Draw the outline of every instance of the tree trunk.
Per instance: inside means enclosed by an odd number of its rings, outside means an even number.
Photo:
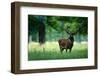
[[[77,36],[77,40],[80,44],[81,40],[81,36],[78,32]]]
[[[45,25],[43,24],[42,23],[39,27],[39,43],[42,44],[45,42]]]
[[[39,24],[39,43],[41,44],[45,43],[45,22],[44,24],[45,20],[45,17],[43,16],[39,16],[40,23]]]

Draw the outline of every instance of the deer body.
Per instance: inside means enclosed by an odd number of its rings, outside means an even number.
[[[70,51],[70,53],[74,44],[74,35],[77,34],[78,30],[79,31],[81,27],[81,25],[75,30],[77,31],[72,31],[68,30],[70,29],[70,26],[67,26],[65,30],[66,32],[69,36],[69,38],[65,39],[59,39],[58,41],[61,53],[62,53],[65,48],[67,53],[68,48]]]
[[[67,39],[61,39],[58,41],[61,53],[62,53],[64,49],[66,49],[66,53],[68,48],[69,49],[71,53],[71,50],[73,46],[74,41],[74,37],[70,35],[71,36]]]

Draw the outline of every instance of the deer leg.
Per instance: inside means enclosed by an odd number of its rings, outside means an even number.
[[[60,51],[62,51],[62,48],[60,46]]]
[[[60,46],[60,52],[62,48]]]
[[[62,53],[64,49],[62,47],[61,49],[61,53]]]
[[[73,48],[70,48],[70,53],[72,49]]]
[[[67,49],[66,47],[66,51],[67,53]]]

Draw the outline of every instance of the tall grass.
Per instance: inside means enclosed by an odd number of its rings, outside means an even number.
[[[69,52],[69,49],[66,53],[65,49],[62,54],[60,51],[59,46],[57,42],[46,42],[45,45],[40,46],[39,43],[31,42],[30,44],[29,42],[28,51],[28,60],[45,60],[60,59],[72,59],[87,58],[88,56],[87,43],[74,43],[74,45],[72,49],[72,52]]]

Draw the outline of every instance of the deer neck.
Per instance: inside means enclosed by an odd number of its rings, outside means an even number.
[[[69,38],[73,43],[74,41],[74,37],[69,37]]]

